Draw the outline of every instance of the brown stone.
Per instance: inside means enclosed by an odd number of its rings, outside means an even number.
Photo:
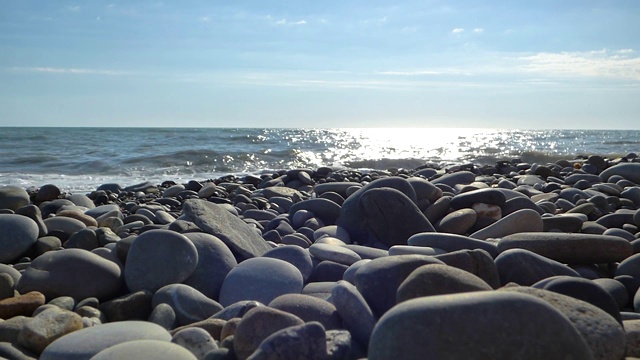
[[[24,316],[31,316],[34,310],[45,303],[45,297],[41,292],[33,291],[26,294],[6,299],[0,301],[0,319],[9,319],[15,316],[23,315]]]

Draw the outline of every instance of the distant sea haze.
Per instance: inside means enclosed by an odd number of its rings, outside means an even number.
[[[36,186],[52,183],[67,191],[92,191],[100,184],[112,182],[127,185],[148,181],[160,183],[166,180],[181,181],[210,179],[230,174],[259,174],[276,170],[298,168],[317,168],[323,166],[337,166],[358,169],[416,168],[427,163],[443,165],[461,163],[492,164],[497,161],[518,158],[526,162],[544,163],[594,154],[617,157],[633,152],[640,153],[640,131],[608,130],[525,130],[414,128],[316,129],[204,128],[28,128],[6,127],[0,129],[0,185]]]

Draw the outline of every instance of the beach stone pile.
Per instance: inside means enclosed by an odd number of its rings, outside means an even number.
[[[51,183],[39,188],[0,187],[0,358],[17,359],[438,359],[640,359],[640,159],[634,153],[617,159],[591,155],[545,164],[525,163],[517,159],[501,161],[492,166],[427,164],[417,169],[354,170],[336,167],[285,170],[257,175],[234,176],[182,183],[105,184],[88,194],[67,194]]]

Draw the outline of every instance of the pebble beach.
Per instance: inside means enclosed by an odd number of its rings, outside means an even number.
[[[0,186],[0,358],[15,359],[589,359],[640,359],[640,157],[632,153],[617,157],[589,155],[538,163],[510,157],[487,165],[468,162],[444,166],[428,164],[411,169],[391,168],[364,171],[337,166],[286,169],[251,175],[228,175],[215,178],[127,184],[105,183],[88,192],[68,192],[53,183],[38,187]]]

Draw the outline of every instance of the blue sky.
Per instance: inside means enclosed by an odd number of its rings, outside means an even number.
[[[0,126],[83,126],[296,127],[455,127],[640,129],[640,0],[612,1],[376,1],[97,1],[87,2],[0,0]]]

